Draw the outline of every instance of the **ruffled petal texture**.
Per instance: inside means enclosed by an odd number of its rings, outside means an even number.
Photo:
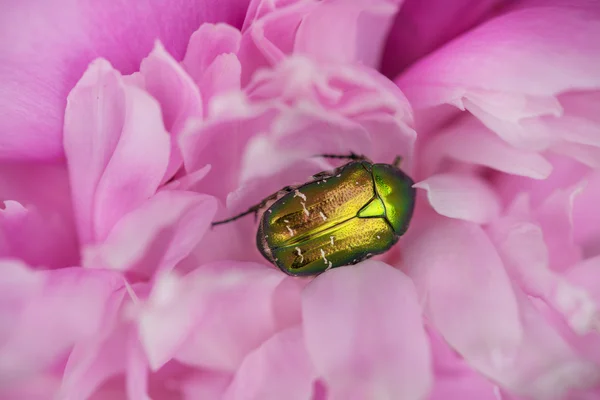
[[[204,22],[224,22],[241,27],[249,0],[230,0],[218,2],[181,0],[160,4],[149,2],[138,4],[113,1],[99,3],[92,0],[70,0],[58,7],[45,1],[29,0],[16,4],[3,6],[0,21],[0,52],[3,56],[0,71],[0,86],[4,89],[0,97],[0,159],[54,159],[62,157],[62,126],[67,95],[81,76],[90,62],[98,57],[107,58],[120,72],[128,74],[137,70],[142,59],[148,55],[156,39],[167,44],[166,49],[178,60],[182,59],[190,35]]]

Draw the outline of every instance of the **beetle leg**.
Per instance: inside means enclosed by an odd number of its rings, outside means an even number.
[[[286,186],[277,192],[264,199],[259,203],[251,207],[245,211],[239,214],[224,220],[212,222],[212,226],[219,225],[234,221],[247,215],[254,213],[255,215],[255,221],[258,217],[258,212],[263,208],[264,208],[269,201],[274,200],[279,196],[286,194],[294,190],[297,187],[290,186]]]

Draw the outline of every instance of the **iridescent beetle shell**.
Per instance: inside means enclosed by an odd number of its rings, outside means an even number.
[[[332,174],[319,177],[313,181],[300,186],[279,198],[262,214],[256,238],[258,248],[264,257],[289,275],[302,276],[318,274],[328,269],[357,263],[377,254],[383,253],[390,249],[406,231],[413,213],[415,201],[415,192],[412,179],[399,169],[389,164],[376,164],[366,161],[352,161],[337,169]]]

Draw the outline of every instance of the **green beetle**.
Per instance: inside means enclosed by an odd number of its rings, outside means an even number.
[[[261,217],[256,239],[257,247],[264,257],[287,274],[295,276],[317,275],[331,268],[354,264],[390,249],[407,230],[413,213],[415,202],[414,181],[398,168],[401,158],[397,157],[393,164],[373,163],[365,157],[353,154],[346,156],[325,154],[321,157],[349,159],[348,163],[332,171],[316,174],[310,182],[297,186],[287,186],[246,211],[229,219],[213,222],[213,226],[230,222],[251,213],[255,213],[269,205]]]

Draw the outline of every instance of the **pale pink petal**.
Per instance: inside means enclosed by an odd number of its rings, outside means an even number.
[[[210,371],[193,374],[183,381],[181,385],[182,398],[185,400],[212,399],[221,399],[223,396],[232,379],[231,374],[211,371]]]
[[[304,336],[301,327],[286,329],[276,334],[247,356],[242,363],[223,398],[225,400],[279,400],[284,398],[291,400],[303,400],[310,399],[313,389],[313,385],[316,375],[304,343]]]
[[[509,399],[501,395],[501,391],[498,386],[470,367],[467,362],[463,359],[451,348],[448,345],[440,335],[430,328],[428,331],[432,350],[435,378],[434,384],[428,400],[462,400],[466,399],[489,400],[507,400]]]
[[[138,316],[138,325],[140,340],[148,360],[149,365],[152,370],[156,371],[170,360],[188,337],[196,325],[195,316],[204,314],[203,305],[199,302],[193,286],[194,282],[183,279],[174,274],[163,274],[157,278],[146,304],[142,308]]]
[[[137,337],[131,334],[127,339],[126,343],[128,347],[126,355],[126,390],[128,397],[132,399],[149,400],[151,399],[147,392],[148,390],[148,361],[141,345]]]
[[[552,164],[545,158],[536,152],[515,148],[501,139],[473,117],[466,116],[442,131],[428,143],[421,156],[426,169],[425,176],[436,172],[444,158],[448,158],[466,163],[485,166],[509,174],[518,175],[535,179],[546,179],[552,171]]]
[[[143,275],[149,275],[158,270],[170,269],[189,254],[198,243],[208,228],[216,210],[216,201],[213,197],[184,191],[160,191],[132,212],[124,216],[114,227],[104,242],[83,248],[83,265],[87,267],[108,268],[119,270],[131,270]]]
[[[211,165],[207,165],[202,168],[188,174],[183,174],[179,177],[177,177],[169,182],[162,186],[159,190],[181,190],[196,191],[194,189],[199,182],[207,176],[211,169]]]
[[[13,327],[18,321],[27,304],[32,297],[36,296],[42,290],[45,283],[45,276],[34,271],[20,261],[7,259],[2,259],[0,262],[2,273],[0,276],[0,348],[3,348],[5,342],[10,339]]]
[[[581,260],[581,250],[578,245],[574,242],[573,233],[573,206],[577,196],[585,189],[586,181],[582,182],[575,182],[574,186],[566,189],[558,189],[550,196],[534,211],[533,215],[539,223],[544,233],[544,239],[548,247],[551,268],[555,270],[563,270],[573,265]]]
[[[331,0],[320,2],[292,1],[279,4],[264,0],[254,1],[247,16],[240,51],[240,57],[243,67],[242,83],[246,85],[253,73],[261,67],[274,65],[292,53],[305,54],[318,60],[339,63],[358,63],[373,67],[377,65],[383,51],[385,38],[402,1],[376,1],[360,0],[351,2]]]
[[[93,218],[97,240],[104,239],[119,219],[130,211],[134,210],[155,193],[165,174],[169,157],[169,137],[163,126],[158,103],[146,93],[136,87],[125,87],[124,91],[127,104],[126,116],[121,136],[113,154],[96,188]]]
[[[57,268],[76,265],[79,263],[79,254],[77,234],[73,219],[67,173],[64,166],[43,163],[35,164],[13,163],[2,163],[0,167],[0,257],[14,257],[24,261],[32,267]]]
[[[572,329],[579,334],[584,334],[595,328],[600,314],[595,303],[588,292],[571,284],[550,269],[550,260],[545,232],[539,226],[527,221],[507,217],[496,222],[489,228],[493,238],[512,278],[529,295],[544,299],[551,306],[560,313]]]
[[[122,285],[122,279],[119,274],[109,271],[90,271],[79,268],[66,268],[58,270],[37,272],[43,281],[43,285],[22,302],[20,313],[10,326],[10,333],[4,333],[5,338],[0,347],[0,370],[3,377],[17,380],[25,378],[52,365],[63,358],[76,342],[92,335],[99,329],[106,307],[106,303],[111,294]]]
[[[447,42],[492,14],[495,8],[510,2],[505,0],[456,0],[452,1],[440,0],[406,0],[396,16],[389,34],[383,56],[381,69],[388,76],[393,78],[406,67]]]
[[[278,270],[259,264],[223,261],[210,264],[205,264],[183,278],[190,281],[189,286],[197,307],[189,317],[195,321],[193,333],[175,355],[176,359],[186,364],[214,368],[223,371],[236,371],[246,355],[274,334],[280,323],[274,313],[275,291],[286,276]],[[151,329],[146,334],[156,334]]]
[[[516,9],[489,21],[433,53],[416,64],[397,80],[398,84],[417,109],[447,103],[468,110],[504,139],[515,146],[534,149],[546,149],[558,141],[553,132],[542,125],[528,123],[541,116],[561,116],[563,109],[556,95],[561,92],[570,90],[593,89],[600,87],[600,80],[595,67],[600,61],[597,41],[592,40],[600,33],[600,9],[595,4],[578,1],[572,4]]]
[[[380,0],[360,0],[351,2],[335,0],[321,2],[303,18],[297,29],[294,45],[294,51],[312,56],[322,60],[349,63],[358,63],[372,67],[376,67],[383,52],[385,40],[397,12],[401,7],[403,0],[384,1]]]
[[[482,179],[464,174],[452,174],[448,173],[435,175],[415,184],[414,187],[426,190],[429,202],[436,212],[444,216],[451,218],[460,219],[481,224],[489,223],[499,216],[500,208],[500,202],[491,186]]]
[[[113,1],[100,4],[96,0],[66,1],[59,6],[42,0],[28,0],[1,7],[0,16],[0,51],[3,55],[3,67],[0,71],[0,86],[4,89],[0,96],[0,131],[4,133],[0,139],[0,159],[49,159],[62,157],[62,133],[65,102],[68,94],[90,62],[97,57],[105,57],[121,72],[127,74],[137,70],[140,62],[151,50],[155,40],[160,40],[176,60],[181,60],[190,36],[203,22],[224,22],[241,27],[249,0],[223,0],[218,3],[189,0],[137,3]]]
[[[157,102],[139,88],[123,84],[119,74],[105,61],[99,60],[92,64],[85,75],[70,95],[65,120],[65,150],[67,155],[73,196],[81,240],[84,244],[94,240],[103,240],[114,225],[122,216],[138,206],[155,192],[165,173],[169,157],[169,137],[163,126],[160,108]]]
[[[429,347],[421,319],[421,311],[413,285],[405,275],[386,264],[374,261],[367,261],[357,265],[331,270],[319,276],[306,289],[303,296],[303,324],[307,347],[315,368],[326,384],[329,399],[406,398],[424,398],[430,390],[432,375]]]
[[[468,222],[440,219],[433,225],[412,238],[404,249],[404,264],[409,274],[413,278],[429,320],[451,346],[457,351],[475,368],[485,373],[490,373],[501,364],[505,358],[513,356],[515,349],[521,342],[523,333],[516,299],[510,282],[504,270],[502,262],[491,241],[479,226]]]
[[[575,241],[582,249],[583,254],[587,256],[595,256],[600,254],[600,213],[596,212],[598,203],[600,205],[600,172],[595,172],[586,178],[587,183],[581,194],[575,198],[573,209],[573,237]]]
[[[523,326],[523,338],[519,346],[515,349],[514,357],[505,359],[502,365],[498,366],[489,376],[510,392],[526,397],[544,400],[568,398],[567,394],[575,390],[597,387],[600,382],[600,368],[596,365],[577,354],[572,345],[561,336],[558,329],[540,311],[545,306],[538,300],[530,298],[520,293],[518,296],[521,319]]]
[[[179,64],[169,55],[160,42],[157,42],[153,50],[148,57],[143,60],[140,66],[140,72],[144,79],[144,87],[160,104],[164,126],[170,134],[171,147],[169,163],[163,180],[168,180],[182,166],[182,159],[179,147],[178,138],[187,119],[193,116],[202,117],[202,100],[197,87]]]
[[[576,161],[571,158],[554,154],[548,154],[544,157],[552,164],[552,172],[546,179],[540,180],[534,180],[519,176],[503,174],[496,174],[491,179],[495,187],[497,192],[503,199],[504,205],[509,205],[525,192],[533,207],[537,207],[545,201],[558,189],[569,189],[576,183],[584,182],[589,176],[592,170],[588,167]],[[576,197],[576,203],[580,197]]]
[[[96,239],[93,215],[96,189],[118,143],[125,119],[126,106],[123,86],[118,72],[113,69],[109,63],[103,60],[97,60],[89,68],[70,94],[65,114],[64,143],[69,169],[69,174],[79,235],[82,243],[87,243]]]
[[[240,89],[241,71],[241,65],[236,55],[232,54],[220,54],[214,61],[205,72],[202,79],[197,83],[207,103],[204,109],[207,114],[209,112],[212,98],[219,93],[225,93],[234,91]]]
[[[564,111],[560,117],[550,116],[540,118],[529,122],[533,127],[541,126],[537,129],[545,129],[561,140],[551,148],[552,151],[559,154],[564,154],[596,169],[600,168],[600,139],[597,133],[600,129],[600,118],[596,111],[600,105],[600,91],[590,91],[570,92],[560,95],[558,98]]]
[[[199,82],[210,66],[221,54],[236,54],[240,48],[241,33],[234,27],[224,24],[214,24],[204,23],[190,37],[185,56],[182,62],[183,66],[195,82]]]
[[[241,33],[236,29],[225,24],[203,24],[190,38],[185,57],[182,64],[199,87],[204,100],[204,113],[208,114],[210,101],[213,96],[221,92],[226,92],[240,89],[241,79],[241,66],[237,56],[241,39]]]

